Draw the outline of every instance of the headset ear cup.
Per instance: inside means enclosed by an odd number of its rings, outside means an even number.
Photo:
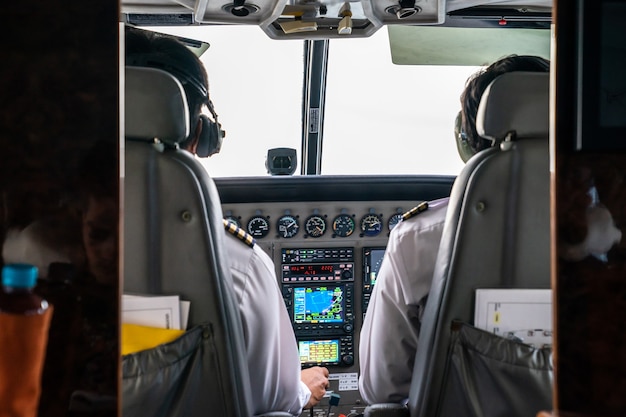
[[[469,144],[466,136],[462,128],[462,116],[460,111],[456,116],[455,123],[454,134],[458,152],[463,162],[467,162],[475,153],[471,146]]]
[[[202,122],[202,127],[196,150],[196,154],[200,157],[207,157],[219,152],[221,148],[223,137],[223,135],[220,124],[212,121],[205,115],[200,115],[200,119]]]
[[[457,143],[457,148],[460,156],[462,160],[466,163],[471,157],[475,155],[475,153],[467,141],[467,140],[464,139],[458,142]]]

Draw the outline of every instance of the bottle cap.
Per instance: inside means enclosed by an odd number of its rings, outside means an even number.
[[[36,266],[28,264],[6,264],[2,270],[2,285],[4,286],[16,288],[31,288],[35,286],[38,274],[38,269]]]

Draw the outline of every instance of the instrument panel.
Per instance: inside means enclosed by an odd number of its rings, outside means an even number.
[[[360,331],[391,231],[399,222],[402,214],[422,202],[448,196],[455,177],[406,175],[402,176],[286,176],[214,179],[220,195],[223,215],[254,235],[256,242],[273,260],[279,287],[293,326],[302,366],[324,365],[330,370],[330,392],[341,395],[339,405],[330,409],[328,399],[324,399],[313,411],[307,410],[302,416],[325,417],[329,411],[334,415],[359,416],[366,407],[358,392]]]
[[[224,217],[250,233],[259,243],[286,240],[331,240],[379,238],[386,239],[391,231],[401,219],[402,214],[420,202],[397,201],[399,202],[347,202],[341,205],[335,202],[293,203],[269,203],[258,205],[245,203],[224,205],[223,209]]]
[[[303,367],[319,365],[328,367],[330,374],[330,391],[340,395],[340,405],[332,410],[337,414],[354,415],[362,413],[366,405],[360,397],[358,386],[360,331],[390,232],[399,222],[403,213],[418,205],[422,200],[399,201],[292,202],[222,203],[223,217],[235,223],[255,237],[256,243],[273,259],[278,284],[291,320]],[[319,407],[320,416],[327,412],[327,400],[323,400]],[[314,415],[318,415],[316,406]]]
[[[324,399],[313,411],[307,410],[302,416],[324,417],[329,414],[355,417],[362,413],[366,406],[358,392],[360,333],[364,315],[377,279],[390,232],[399,222],[402,214],[422,202],[449,196],[454,180],[451,176],[322,176],[286,176],[215,179],[221,201],[224,216],[255,236],[256,244],[266,252],[274,262],[278,284],[291,319],[302,366],[325,365],[330,371],[330,392],[341,395],[339,405],[330,409],[328,399]]]

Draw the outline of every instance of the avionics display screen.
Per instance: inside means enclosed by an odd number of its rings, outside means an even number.
[[[364,254],[365,266],[365,273],[367,274],[364,280],[365,283],[369,283],[373,286],[376,282],[377,277],[383,258],[385,252],[385,248],[371,248],[366,250]]]
[[[332,340],[301,340],[298,342],[300,359],[301,364],[310,363],[339,364],[340,360],[339,354],[340,350],[340,341],[336,339]]]
[[[328,275],[332,276],[335,271],[333,264],[307,264],[305,265],[289,265],[289,273],[297,275],[312,275],[319,276]]]
[[[318,286],[309,286],[295,287],[293,293],[294,323],[298,324],[315,323],[340,323],[344,321],[344,289],[343,285],[320,285]]]

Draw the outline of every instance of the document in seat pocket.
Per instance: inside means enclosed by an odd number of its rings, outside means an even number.
[[[153,348],[159,345],[172,342],[185,333],[185,330],[180,330],[164,329],[138,325],[122,323],[121,346],[122,355],[126,355]]]
[[[183,328],[181,324],[181,304],[179,296],[143,296],[129,295],[125,294],[122,298],[122,323],[133,324],[158,328],[179,330]]]
[[[476,289],[476,302],[474,323],[476,327],[500,336],[517,340],[523,343],[539,347],[552,344],[552,293],[550,289]]]

